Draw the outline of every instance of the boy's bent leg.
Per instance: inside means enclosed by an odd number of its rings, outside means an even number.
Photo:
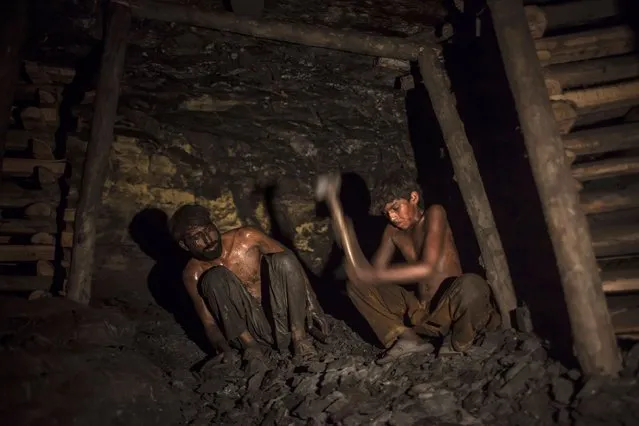
[[[258,342],[265,344],[272,344],[271,329],[263,310],[248,292],[242,282],[228,269],[220,266],[212,268],[205,272],[200,281],[200,292],[207,304],[212,314],[228,341],[238,341],[245,342],[247,334]]]
[[[431,322],[440,323],[444,334],[450,333],[450,342],[453,350],[460,352],[465,352],[472,346],[478,334],[486,328],[487,324],[496,318],[497,312],[492,302],[490,286],[483,278],[475,274],[465,274],[456,278],[429,318]]]
[[[405,316],[413,317],[421,308],[419,302],[415,296],[400,286],[392,285],[380,287],[372,286],[363,286],[347,282],[347,294],[355,307],[367,321],[384,347],[389,348],[398,338],[410,329],[403,324]]]

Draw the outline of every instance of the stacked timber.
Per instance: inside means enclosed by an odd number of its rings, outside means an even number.
[[[574,0],[566,2],[526,7],[529,24],[544,73],[546,85],[576,182],[581,191],[581,204],[587,216],[593,241],[593,246],[600,268],[604,291],[618,304],[621,295],[628,295],[620,300],[638,300],[639,290],[639,113],[639,36],[623,16],[621,2],[602,0]],[[639,338],[639,306],[626,306],[620,311],[609,303],[616,332],[626,337]]]
[[[56,135],[59,125],[59,110],[65,85],[71,82],[74,76],[74,69],[46,65],[25,61],[24,70],[25,79],[19,83],[14,96],[14,104],[6,140],[6,150],[2,166],[2,179],[0,185],[0,291],[50,291],[58,279],[61,284],[64,279],[65,253],[69,251],[72,243],[72,211],[65,211],[65,176],[67,165],[66,159],[56,157]]]

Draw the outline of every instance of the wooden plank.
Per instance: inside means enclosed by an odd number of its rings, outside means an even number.
[[[564,147],[568,149],[578,156],[604,153],[625,150],[635,148],[639,148],[639,123],[629,123],[579,131],[571,133],[563,137]]]
[[[133,13],[136,18],[155,20],[206,28],[254,37],[316,47],[332,49],[365,55],[398,59],[417,59],[423,48],[419,42],[406,38],[371,35],[349,30],[340,30],[312,25],[283,22],[267,19],[254,19],[237,16],[231,13],[222,13],[205,11],[182,5],[143,0],[137,0],[131,3]]]
[[[41,260],[36,262],[36,267],[37,275],[40,276],[49,277],[53,277],[55,274],[55,266],[53,262]]]
[[[45,106],[54,107],[58,106],[61,102],[64,89],[64,86],[46,86],[30,84],[22,84],[17,87],[15,97],[17,102],[18,102],[32,106],[41,107]]]
[[[42,290],[46,290],[50,289],[53,283],[52,277],[38,276],[0,276],[0,291],[21,291]]]
[[[121,81],[131,21],[131,9],[128,2],[111,1],[109,5],[109,15],[96,93],[95,108],[91,129],[91,136],[82,173],[82,180],[74,227],[74,243],[72,249],[72,261],[69,273],[67,296],[74,301],[87,304],[90,300],[95,248],[97,214],[100,204],[108,167],[111,147],[114,137],[114,129]]]
[[[619,267],[602,270],[601,275],[603,283],[604,292],[609,293],[621,293],[639,291],[639,262],[634,261],[634,264],[626,264]]]
[[[544,73],[548,85],[554,85],[562,88],[558,92],[568,89],[585,87],[635,78],[639,76],[639,55],[629,55],[613,57],[606,57],[598,59],[552,65],[545,68]],[[548,83],[549,80],[554,83]]]
[[[36,261],[41,260],[55,260],[55,247],[48,245],[0,245],[0,262],[7,262]]]
[[[616,333],[621,334],[634,334],[639,333],[639,306],[634,308],[629,308],[619,312],[613,313],[612,318],[613,325]]]
[[[55,186],[47,189],[27,189],[15,184],[8,182],[0,185],[0,208],[4,207],[19,208],[38,202],[54,202],[58,205],[61,200],[61,195],[60,188]]]
[[[625,157],[621,158],[617,158],[587,162],[572,166],[572,173],[574,178],[582,182],[591,180],[608,178],[609,177],[621,176],[639,173],[639,157]]]
[[[624,25],[579,32],[565,35],[543,38],[535,41],[538,59],[542,65],[548,65],[594,59],[609,56],[628,54],[636,49],[636,34],[632,28]]]
[[[561,136],[569,133],[572,129],[575,124],[578,117],[576,109],[572,105],[571,103],[563,101],[557,101],[551,103],[551,109],[556,122],[558,126],[558,130]]]
[[[27,107],[21,111],[20,116],[23,127],[27,130],[50,131],[56,130],[59,124],[59,114],[57,108],[40,107]]]
[[[38,85],[49,85],[53,83],[59,83],[68,84],[72,82],[75,76],[75,69],[68,67],[64,67],[39,63],[31,61],[25,61],[25,71],[32,83]]]
[[[526,6],[525,9],[531,34],[535,38],[539,38],[543,36],[545,32],[555,30],[579,26],[607,19],[616,16],[622,12],[622,7],[616,1],[602,0],[580,0],[567,2],[546,4],[539,6]]]
[[[615,226],[608,226],[596,227],[590,230],[593,242],[593,248],[597,257],[605,258],[604,257],[634,254],[639,254],[639,223],[635,224],[622,224]]]
[[[581,193],[581,206],[583,211],[587,214],[593,214],[610,212],[618,210],[629,209],[639,207],[639,183],[637,183],[614,190],[609,189],[603,190],[585,191]]]
[[[54,245],[58,244],[57,238],[55,234],[49,233],[42,232],[35,234],[31,237],[30,241],[32,244],[45,245]],[[64,231],[60,233],[60,246],[66,248],[71,248],[73,243],[73,233],[68,231]]]
[[[54,233],[57,232],[57,225],[54,220],[50,219],[46,220],[16,219],[0,219],[0,233],[5,234],[34,234],[40,232],[50,232]]]
[[[24,130],[10,130],[7,134],[6,148],[9,150],[22,151],[28,151],[32,154],[33,158],[45,160],[54,160],[54,156],[53,152],[55,147],[54,134],[39,133],[35,133]]]
[[[609,30],[598,36],[587,42],[583,40],[584,34],[556,37],[534,41],[531,36],[521,1],[487,0],[504,66],[518,114],[525,144],[556,258],[572,330],[574,352],[586,377],[601,374],[615,376],[621,369],[621,359],[604,294],[585,216],[579,207],[579,198],[570,169],[565,159],[564,147],[547,92],[539,59],[554,63],[572,60],[587,51],[587,44],[594,45],[598,51],[611,51],[602,47],[602,40],[612,39],[618,44],[619,37],[612,37]],[[535,51],[541,47],[550,53],[546,58]],[[589,52],[588,57],[594,56]]]
[[[67,163],[65,160],[56,160],[52,161],[48,160],[33,159],[27,158],[4,158],[2,162],[3,164],[3,174],[8,175],[27,177],[33,174],[35,169],[39,167],[45,168],[55,174],[59,178],[64,174]]]
[[[594,87],[586,89],[574,90],[566,91],[561,94],[551,96],[551,100],[556,101],[564,101],[572,103],[579,111],[589,112],[604,109],[610,109],[616,106],[631,106],[639,104],[639,79],[631,81]]]

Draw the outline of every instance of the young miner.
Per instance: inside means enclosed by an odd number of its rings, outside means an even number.
[[[439,354],[465,352],[471,347],[478,333],[487,328],[495,329],[501,321],[492,298],[491,290],[487,282],[476,274],[462,274],[459,257],[444,209],[441,205],[432,205],[424,210],[420,205],[420,194],[416,183],[407,172],[399,170],[377,186],[377,204],[389,222],[384,232],[380,246],[369,263],[362,254],[350,223],[345,219],[339,200],[340,179],[338,175],[324,176],[318,180],[317,197],[328,204],[336,233],[345,253],[348,279],[347,291],[354,305],[369,323],[386,350],[379,363],[389,362],[411,353],[427,353],[434,350],[433,345],[422,339],[421,335],[431,337],[446,337]],[[395,265],[389,264],[396,250],[400,251],[407,263]],[[416,284],[416,292],[409,291],[405,286]]]
[[[250,227],[240,227],[222,234],[212,221],[208,210],[201,205],[189,204],[179,208],[170,220],[171,233],[180,246],[193,256],[183,271],[183,282],[203,325],[207,338],[219,355],[215,361],[230,362],[234,359],[231,345],[241,347],[244,362],[263,361],[265,346],[276,346],[280,351],[288,348],[291,341],[295,356],[305,359],[316,353],[306,331],[314,325],[318,327],[321,335],[326,336],[327,326],[302,266],[291,252],[257,229]]]

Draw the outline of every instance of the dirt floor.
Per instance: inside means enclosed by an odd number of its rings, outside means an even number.
[[[6,425],[293,425],[335,424],[342,425],[540,425],[553,424],[596,425],[639,425],[639,343],[624,353],[623,377],[613,382],[592,379],[584,383],[577,370],[570,371],[548,358],[545,346],[533,336],[502,332],[488,335],[468,355],[436,359],[433,355],[407,358],[397,365],[378,366],[373,362],[380,349],[370,345],[339,321],[333,321],[332,342],[319,348],[320,358],[302,366],[281,357],[274,357],[269,371],[246,373],[237,368],[220,367],[197,372],[206,354],[190,340],[170,314],[153,304],[109,299],[92,308],[80,307],[66,300],[49,298],[32,301],[6,297],[0,298],[0,417]]]

